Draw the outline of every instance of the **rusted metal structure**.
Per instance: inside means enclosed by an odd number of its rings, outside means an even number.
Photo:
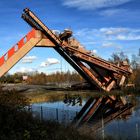
[[[126,79],[132,72],[129,66],[127,65],[122,64],[121,66],[118,66],[107,61],[92,55],[91,55],[90,51],[88,51],[81,46],[79,42],[75,39],[71,38],[73,32],[69,30],[65,30],[63,34],[57,35],[44,24],[33,12],[26,8],[25,10],[24,8],[24,13],[22,14],[22,18],[32,27],[33,27],[32,31],[30,32],[24,37],[13,47],[4,55],[0,58],[0,77],[3,75],[12,67],[25,55],[34,47],[51,47],[55,49],[76,71],[92,86],[95,86],[105,91],[109,91],[113,88],[117,86],[120,87],[124,84]]]

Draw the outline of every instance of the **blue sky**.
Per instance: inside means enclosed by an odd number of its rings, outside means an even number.
[[[88,50],[92,50],[97,53],[97,55],[105,59],[109,58],[114,51],[118,53],[122,51],[131,58],[132,53],[137,55],[140,47],[140,15],[139,17],[140,9],[140,0],[38,0],[40,1],[32,0],[0,0],[0,15],[1,19],[0,26],[0,55],[2,56],[9,49],[20,40],[20,38],[27,34],[31,29],[28,24],[21,19],[22,10],[27,7],[34,11],[43,22],[51,29],[62,31],[66,28],[72,29],[74,33],[74,37],[76,37]],[[10,71],[12,73],[19,71],[32,71],[37,70],[42,71],[47,73],[54,72],[61,69],[65,71],[72,68],[52,49],[44,48],[34,48],[26,57],[13,67]],[[48,65],[45,67],[41,67],[41,63],[45,63],[49,64],[50,61],[56,61],[57,64],[53,65]]]

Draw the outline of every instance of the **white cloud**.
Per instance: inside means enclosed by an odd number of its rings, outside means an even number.
[[[120,5],[121,5],[128,2],[132,1],[134,0],[63,0],[63,5],[70,7],[72,7],[84,10],[88,10],[102,8],[114,7]]]
[[[43,61],[40,65],[40,67],[46,67],[46,63],[44,62]]]
[[[101,11],[100,12],[99,14],[102,16],[110,17],[113,16],[121,15],[122,13],[125,14],[123,13],[128,13],[129,11],[125,9],[109,9]]]
[[[98,12],[99,16],[102,16],[106,18],[110,18],[110,20],[114,20],[119,19],[119,21],[123,21],[128,22],[131,20],[135,20],[134,21],[138,19],[139,15],[139,9],[128,9],[116,8],[112,7],[114,8],[103,9]],[[130,18],[125,18],[128,17]]]
[[[22,63],[31,63],[38,58],[35,56],[26,56],[22,59]]]
[[[82,43],[84,45],[95,45],[97,43],[94,41],[90,41]]]
[[[129,48],[131,51],[130,45],[134,46],[135,43],[136,45],[139,40],[140,42],[140,28],[135,28],[137,29],[132,28],[116,27],[104,27],[102,28],[84,28],[80,30],[75,31],[75,36],[80,42],[80,43],[84,44],[86,49],[91,50],[95,49],[96,50],[98,51],[98,55],[104,55],[108,53],[108,55],[110,55],[115,51],[127,51]],[[133,53],[132,50],[129,54]],[[89,43],[92,42],[94,43]],[[105,59],[107,59],[106,57]]]
[[[94,49],[95,50],[89,50],[92,52],[90,53],[94,55],[97,54],[98,51]]]
[[[110,42],[106,42],[102,44],[102,47],[106,48],[111,47],[115,44],[112,43]]]
[[[129,29],[127,28],[115,28],[109,27],[111,28],[101,28],[100,31],[101,32],[105,34],[106,35],[114,35],[122,33],[128,33]]]
[[[55,58],[48,58],[46,61],[41,63],[40,67],[46,67],[50,65],[59,64],[61,62],[57,59]]]
[[[53,33],[57,35],[58,35],[62,32],[59,30],[52,30]]]
[[[101,31],[102,32],[107,36],[109,40],[118,40],[127,41],[136,40],[140,40],[140,29],[136,29],[126,28],[104,28],[104,32],[102,28]]]
[[[110,47],[119,49],[123,48],[121,46],[115,43],[111,42],[103,42],[101,47],[106,48],[110,48]]]
[[[105,27],[103,28],[98,29],[92,28],[94,29],[87,28],[76,31],[75,36],[79,38],[84,41],[82,42],[84,45],[84,42],[94,42],[95,45],[97,41],[113,41],[117,40],[126,41],[136,40],[140,40],[140,29],[127,28],[121,27],[114,27],[116,28],[110,27]],[[90,45],[91,44],[85,43],[86,44]],[[106,44],[107,46],[111,44]]]
[[[30,68],[20,67],[17,71],[17,72],[26,73],[30,73],[36,71],[34,69]]]
[[[131,41],[134,40],[140,40],[140,35],[131,34],[127,35],[126,36],[124,35],[118,35],[117,38],[119,40],[123,40],[121,41],[126,40],[130,41],[131,39]]]

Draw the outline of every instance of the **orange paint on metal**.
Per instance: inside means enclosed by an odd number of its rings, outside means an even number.
[[[26,35],[26,36],[28,42],[31,38],[35,38],[35,31],[37,30],[33,29]]]
[[[13,46],[8,52],[8,58],[9,58],[14,54],[15,50],[15,48]]]
[[[0,66],[2,66],[4,62],[4,57],[3,55],[0,59]]]
[[[20,49],[24,44],[24,38],[22,38],[18,43],[18,49]]]

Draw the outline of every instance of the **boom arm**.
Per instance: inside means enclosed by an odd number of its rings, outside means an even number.
[[[25,10],[24,8],[24,14],[22,14],[22,18],[30,25],[34,28],[39,30],[56,45],[56,47],[54,47],[55,50],[80,73],[83,78],[87,80],[87,82],[91,84],[91,85],[95,85],[100,88],[106,91],[110,91],[115,85],[123,85],[124,82],[126,77],[131,74],[131,70],[127,67],[122,66],[120,67],[105,60],[89,55],[86,51],[82,51],[71,46],[68,42],[63,40],[57,36],[46,26],[41,21],[33,12],[26,8]],[[86,62],[86,66],[85,64]],[[88,64],[88,68],[87,66]]]

